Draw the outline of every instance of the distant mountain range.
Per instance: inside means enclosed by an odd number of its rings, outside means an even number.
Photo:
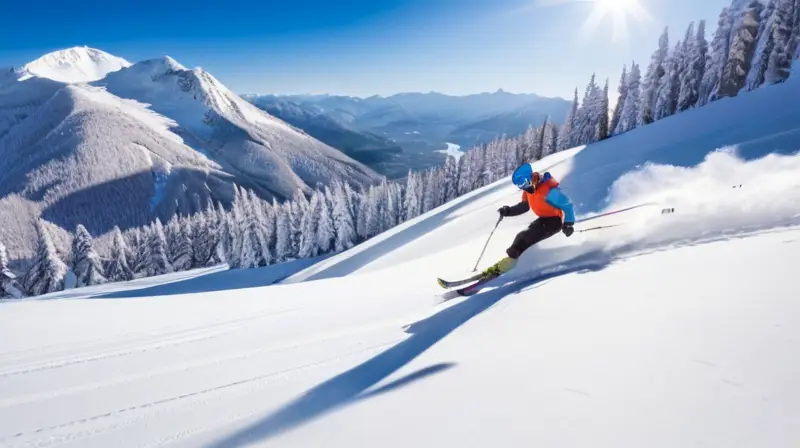
[[[20,68],[0,70],[0,238],[12,253],[28,256],[35,237],[33,220],[41,216],[57,229],[73,231],[78,223],[85,225],[93,235],[104,235],[118,224],[122,229],[141,226],[158,217],[165,220],[175,213],[191,213],[205,207],[208,201],[230,203],[234,183],[252,190],[266,200],[290,198],[298,189],[308,193],[318,186],[339,179],[359,187],[377,183],[383,178],[370,168],[242,99],[203,69],[188,69],[169,57],[134,63],[92,48],[77,47],[48,54]]]
[[[448,141],[466,149],[480,143],[485,143],[504,134],[510,136],[522,134],[530,125],[539,125],[547,119],[561,125],[572,103],[560,98],[547,98],[532,94],[516,94],[499,90],[495,92],[461,96],[452,96],[434,92],[426,93],[403,93],[387,97],[375,96],[364,98],[330,95],[241,95],[246,99],[262,109],[355,158],[389,177],[403,176],[409,168],[417,169],[441,163],[445,156],[437,151],[445,149]]]

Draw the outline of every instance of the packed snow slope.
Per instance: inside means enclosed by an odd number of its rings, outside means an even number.
[[[575,201],[580,219],[634,205],[652,204],[578,223],[577,230],[616,224],[620,226],[553,237],[526,252],[516,270],[470,298],[453,297],[437,286],[434,277],[454,278],[469,274],[497,219],[496,208],[520,199],[507,179],[455,200],[347,252],[313,263],[245,271],[209,270],[65,292],[49,296],[0,304],[0,445],[6,447],[200,447],[270,446],[285,447],[533,446],[586,447],[794,447],[800,445],[800,287],[795,279],[800,253],[800,113],[795,106],[800,85],[794,80],[676,116],[599,144],[560,153],[535,163],[536,170],[550,169]],[[503,219],[488,246],[479,270],[496,261],[532,216]]]
[[[169,57],[132,63],[95,49],[80,47],[50,53],[20,68],[0,72],[0,237],[14,258],[27,258],[32,251],[34,219],[42,217],[51,224],[56,234],[73,231],[81,223],[96,237],[106,236],[115,224],[123,230],[148,224],[158,217],[165,221],[175,213],[189,214],[205,208],[208,201],[229,204],[233,197],[233,183],[253,191],[266,200],[290,198],[298,189],[310,194],[313,188],[337,179],[363,186],[378,182],[382,178],[367,167],[246,102],[203,69],[187,69]]]

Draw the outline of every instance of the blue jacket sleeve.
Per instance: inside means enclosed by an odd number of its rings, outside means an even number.
[[[546,202],[550,205],[564,211],[564,223],[574,223],[575,221],[573,206],[569,198],[558,188],[552,188],[546,197]]]

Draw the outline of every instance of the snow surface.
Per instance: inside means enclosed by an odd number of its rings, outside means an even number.
[[[799,84],[794,80],[675,116],[601,143],[556,154],[534,164],[537,170],[551,170],[576,203],[580,221],[571,239],[559,234],[526,252],[516,269],[471,298],[452,297],[436,285],[434,277],[456,278],[469,274],[497,218],[496,208],[519,201],[519,192],[505,179],[452,201],[342,254],[323,259],[255,270],[228,271],[218,268],[63,292],[43,298],[0,303],[0,446],[126,447],[130,446],[223,447],[254,445],[292,447],[525,446],[594,447],[792,447],[800,445],[800,305],[796,269],[800,260],[800,122],[795,109]],[[490,241],[479,270],[496,261],[532,216],[505,218]],[[641,204],[632,210],[585,221],[598,213]],[[597,225],[622,225],[581,233]],[[769,108],[781,114],[752,114]]]
[[[114,72],[131,65],[128,61],[100,50],[84,46],[65,49],[49,53],[23,66],[20,70],[20,80],[25,80],[32,77],[46,78],[63,83],[86,83],[104,78],[109,73]]]

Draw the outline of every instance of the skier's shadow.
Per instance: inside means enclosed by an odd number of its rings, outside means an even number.
[[[230,447],[265,441],[323,416],[328,413],[358,402],[396,389],[453,367],[455,363],[445,363],[429,366],[371,391],[368,390],[416,358],[455,330],[511,294],[535,287],[550,279],[566,274],[602,270],[608,263],[608,259],[596,253],[589,253],[571,260],[569,266],[559,271],[526,279],[521,279],[488,291],[474,295],[431,316],[404,328],[411,336],[376,356],[316,386],[261,420],[242,429],[231,435],[207,445],[211,447]]]

